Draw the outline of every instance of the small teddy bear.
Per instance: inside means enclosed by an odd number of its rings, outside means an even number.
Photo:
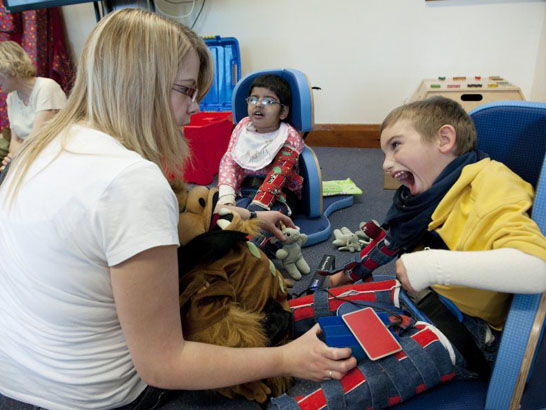
[[[288,227],[283,227],[281,230],[286,239],[282,242],[282,248],[278,249],[275,255],[277,259],[281,261],[284,268],[291,277],[295,280],[300,280],[303,274],[308,274],[311,269],[303,257],[301,249],[308,239],[306,234],[302,233],[297,229]],[[278,241],[275,237],[272,242]]]
[[[368,245],[371,241],[371,238],[366,234],[364,230],[365,222],[361,222],[359,226],[359,230],[353,233],[350,229],[346,227],[342,227],[341,229],[336,229],[333,231],[335,239],[332,243],[333,245],[337,246],[339,251],[345,251],[354,252],[361,251],[363,247]]]
[[[357,235],[351,231],[347,227],[343,227],[340,229],[336,229],[333,231],[335,239],[332,243],[337,246],[339,251],[344,251],[355,252],[361,250],[361,244]]]

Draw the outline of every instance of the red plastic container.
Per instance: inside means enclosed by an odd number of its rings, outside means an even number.
[[[231,111],[224,111],[220,112],[201,112],[192,116],[190,124],[184,127],[184,133],[192,153],[191,160],[187,165],[184,172],[184,178],[186,182],[202,185],[207,185],[211,183],[218,172],[219,165],[222,157],[227,149],[233,127],[233,117]]]

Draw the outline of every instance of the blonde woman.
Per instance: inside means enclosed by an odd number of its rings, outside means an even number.
[[[0,45],[0,87],[7,96],[7,109],[11,132],[9,151],[8,155],[4,158],[2,165],[6,165],[17,151],[24,140],[35,135],[42,125],[53,117],[66,103],[66,95],[57,82],[49,78],[37,77],[35,67],[27,53],[18,43],[11,41],[2,41]]]
[[[154,408],[166,390],[217,388],[284,374],[314,380],[340,378],[357,363],[348,349],[329,348],[317,338],[318,326],[288,345],[270,348],[228,348],[183,340],[178,301],[177,232],[178,206],[162,169],[175,170],[187,151],[179,130],[199,110],[198,102],[211,84],[211,60],[203,41],[186,27],[141,9],[120,9],[101,20],[91,34],[82,51],[75,83],[66,107],[20,149],[0,189],[0,395],[14,408],[40,407],[62,409]],[[277,212],[260,212],[258,217],[273,222],[291,220]],[[248,211],[241,209],[242,216],[248,217]]]

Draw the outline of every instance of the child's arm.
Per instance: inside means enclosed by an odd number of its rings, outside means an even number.
[[[430,225],[429,228],[436,231],[450,250],[431,250],[405,254],[401,258],[401,266],[405,267],[410,285],[417,290],[421,289],[431,284],[462,286],[506,293],[540,293],[546,291],[546,239],[535,222],[528,215],[533,202],[532,188],[503,166],[492,164],[495,177],[488,173],[482,179],[475,178],[473,182],[476,186],[468,194],[469,199],[463,205],[459,204],[452,209],[441,226]]]
[[[283,146],[275,158],[268,173],[253,199],[252,203],[264,209],[268,210],[276,199],[283,195],[282,191],[286,183],[288,177],[292,175],[295,166],[299,157],[299,153],[288,146]]]
[[[264,180],[264,182],[259,188],[252,202],[261,208],[265,209],[269,209],[273,202],[280,196],[289,176],[293,174],[295,168],[299,157],[304,148],[303,140],[297,131],[293,127],[289,126],[289,135],[286,142],[276,156],[267,175]],[[301,179],[300,185],[304,182]]]
[[[245,122],[243,118],[237,125],[233,131],[226,151],[222,158],[219,168],[218,176],[219,204],[232,205],[236,205],[236,191],[242,182],[244,176],[239,165],[233,160],[232,151],[241,129]]]
[[[218,181],[219,197],[218,204],[232,205],[236,205],[236,190],[240,185],[241,181],[244,177],[244,175],[241,171],[240,166],[234,161],[230,152],[226,152],[223,157],[220,164],[218,176]]]
[[[502,248],[493,250],[479,251],[428,250],[403,254],[397,262],[397,274],[404,287],[419,291],[432,284],[449,285],[456,285],[507,293],[541,293],[546,291],[546,262],[540,258],[512,248]]]

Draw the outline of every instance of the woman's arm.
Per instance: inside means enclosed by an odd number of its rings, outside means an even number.
[[[59,110],[54,109],[56,110],[46,110],[38,111],[36,112],[33,124],[32,129],[27,138],[32,138],[44,124],[55,116],[55,115]]]
[[[59,110],[45,110],[36,112],[36,113],[32,129],[27,138],[32,138],[44,124],[46,122],[50,120]],[[8,154],[4,158],[2,162],[2,169],[8,164],[19,149],[22,143],[21,138],[17,136],[17,135],[12,128],[11,132],[11,136]]]
[[[11,129],[11,135],[9,147],[9,153],[13,155],[19,148],[22,142],[22,141],[17,135],[14,131],[15,130]]]
[[[325,380],[328,376],[329,370],[333,370],[333,376],[338,379],[356,365],[356,360],[350,356],[350,349],[329,348],[317,338],[318,326],[314,327],[300,338],[284,346],[271,348],[229,348],[183,340],[179,307],[177,255],[175,245],[149,249],[110,269],[112,284],[118,314],[136,370],[145,382],[158,387],[172,389],[206,389],[223,387],[274,376],[289,375],[314,380]]]
[[[21,140],[11,128],[11,134],[8,152],[2,161],[2,165],[0,169],[1,170],[3,170],[5,166],[9,163],[15,154],[19,149],[22,143]]]

